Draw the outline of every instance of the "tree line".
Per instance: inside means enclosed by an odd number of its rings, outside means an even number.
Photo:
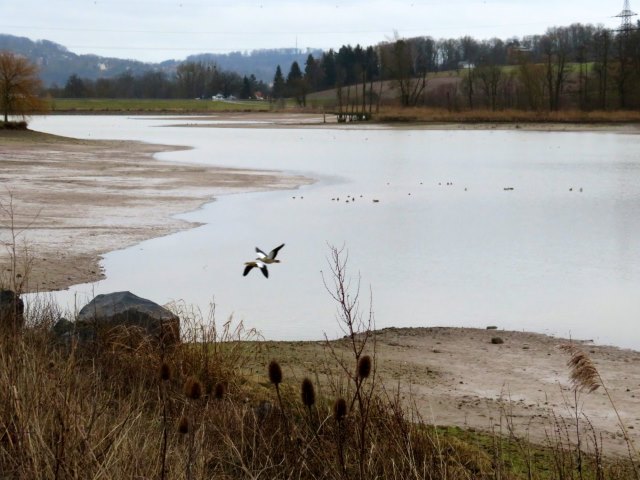
[[[338,111],[369,115],[383,103],[399,103],[403,106],[427,106],[454,109],[468,108],[540,110],[555,111],[562,109],[640,109],[640,21],[632,29],[613,31],[600,26],[579,24],[550,28],[543,34],[519,38],[478,40],[468,36],[455,39],[435,39],[431,37],[397,38],[367,47],[345,45],[336,50],[330,50],[315,57],[310,53],[302,66],[295,60],[286,74],[278,64],[271,86],[257,79],[254,75],[244,76],[221,68],[212,61],[185,61],[172,73],[155,70],[139,73],[126,72],[111,78],[89,79],[72,74],[63,87],[55,87],[46,91],[54,97],[149,98],[210,98],[216,94],[241,98],[269,97],[276,101],[286,98],[294,99],[300,106],[306,106],[309,93],[330,90]],[[8,93],[6,87],[3,94],[3,105],[24,103],[24,94]]]
[[[300,105],[305,105],[308,93],[335,88],[337,108],[356,108],[363,112],[382,102],[382,82],[386,82],[394,93],[393,98],[404,106],[431,106],[453,108],[471,108],[543,110],[555,111],[566,108],[591,109],[640,109],[640,21],[635,27],[624,31],[613,31],[600,26],[579,24],[550,28],[543,34],[521,38],[478,40],[468,36],[456,39],[437,39],[427,36],[406,39],[398,38],[371,47],[343,46],[337,50],[330,50],[317,59],[309,55],[302,71],[297,62],[293,63],[285,79],[280,65],[276,68],[272,96],[295,98]],[[433,80],[434,74],[450,71],[454,81],[445,82]]]
[[[177,66],[175,74],[170,74],[160,71],[149,71],[136,75],[126,72],[111,78],[87,79],[72,73],[63,87],[52,87],[47,92],[56,98],[133,98],[142,99],[159,98],[163,99],[178,98],[211,98],[215,95],[221,95],[225,97],[233,96],[237,98],[248,99],[269,94],[269,86],[252,75],[242,76],[234,72],[221,69],[214,63],[195,61],[197,62],[185,62]]]

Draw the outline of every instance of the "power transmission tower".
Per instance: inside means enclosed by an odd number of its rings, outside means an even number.
[[[621,18],[621,24],[618,30],[619,32],[627,34],[634,29],[631,18],[638,15],[630,9],[630,4],[629,0],[624,0],[623,10],[617,15],[614,17]]]

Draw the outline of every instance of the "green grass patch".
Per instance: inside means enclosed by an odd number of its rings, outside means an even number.
[[[107,99],[103,98],[69,99],[51,99],[51,112],[66,113],[70,112],[93,113],[141,112],[146,113],[198,113],[221,112],[248,112],[269,111],[271,107],[270,102],[253,100],[233,101],[222,101],[190,99]]]
[[[548,480],[554,480],[559,478],[576,479],[633,478],[633,469],[630,463],[614,457],[602,458],[601,453],[583,452],[579,455],[577,448],[564,439],[554,439],[546,445],[540,445],[521,438],[515,438],[506,432],[501,435],[482,432],[475,430],[456,427],[438,427],[433,431],[447,443],[453,446],[468,459],[472,458],[488,460],[497,478]]]

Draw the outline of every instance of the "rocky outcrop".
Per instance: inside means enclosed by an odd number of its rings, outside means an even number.
[[[101,339],[108,339],[127,331],[132,335],[134,331],[165,345],[174,345],[180,342],[180,321],[177,316],[165,308],[152,301],[139,297],[128,291],[99,295],[81,309],[75,323],[62,318],[55,326],[53,330],[57,337],[67,341],[74,336],[80,343],[84,343]]]
[[[10,332],[21,330],[24,324],[24,303],[17,294],[10,290],[0,290],[0,331],[5,332],[9,331]]]

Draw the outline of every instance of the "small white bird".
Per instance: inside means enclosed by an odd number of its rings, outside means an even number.
[[[250,271],[255,267],[259,268],[265,277],[268,278],[269,275],[267,267],[267,264],[280,263],[280,260],[276,259],[276,257],[279,251],[286,244],[282,244],[272,250],[267,254],[257,247],[255,249],[256,253],[260,255],[253,261],[249,262],[245,262],[245,268],[242,276],[247,276]]]

